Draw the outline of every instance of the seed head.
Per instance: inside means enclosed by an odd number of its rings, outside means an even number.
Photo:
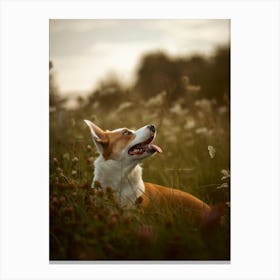
[[[216,153],[216,149],[212,146],[209,145],[208,148],[209,155],[212,160],[214,158]]]
[[[79,159],[77,158],[79,157],[75,157],[72,159],[72,163],[77,163]]]
[[[65,202],[66,200],[65,196],[62,195],[59,200],[60,200],[61,203]]]
[[[59,163],[58,159],[55,157],[53,159],[53,163],[56,165],[60,164]]]
[[[63,159],[68,160],[70,159],[70,157],[69,153],[64,153],[63,155]]]
[[[137,235],[139,239],[139,241],[145,244],[150,243],[152,242],[155,236],[154,228],[150,225],[144,225],[140,226],[137,232]]]
[[[63,172],[62,168],[58,167],[57,166],[56,171],[59,173]]]
[[[94,157],[90,157],[87,159],[87,163],[92,164],[93,160],[94,162]]]
[[[97,196],[101,198],[105,197],[104,196],[104,191],[101,189],[100,188],[97,192]]]

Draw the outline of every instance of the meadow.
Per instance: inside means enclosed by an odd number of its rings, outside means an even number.
[[[107,76],[88,96],[79,96],[74,100],[61,96],[50,71],[50,145],[50,182],[49,208],[50,212],[50,260],[230,260],[230,73],[230,51],[228,47],[218,48],[213,57],[196,56],[172,58],[161,52],[149,53],[143,56],[139,64],[135,83],[126,87],[115,75]],[[143,161],[143,177],[144,181],[187,191],[219,209],[221,217],[219,222],[202,229],[190,220],[182,216],[179,207],[164,207],[145,212],[138,206],[129,210],[120,206],[115,198],[111,188],[93,190],[91,186],[94,171],[93,162],[98,156],[88,128],[83,119],[88,119],[105,130],[111,130],[123,127],[136,129],[148,124],[154,124],[157,128],[157,136],[154,143],[162,148],[163,152]],[[54,68],[51,61],[50,70]]]
[[[97,107],[93,110],[75,110],[57,109],[50,113],[50,260],[228,260],[230,256],[230,164],[229,105],[219,106],[214,100],[202,99],[195,100],[192,107],[186,108],[177,100],[171,108],[165,100],[166,94],[163,92],[150,100],[122,103],[116,108],[105,111]],[[122,209],[115,199],[111,189],[94,191],[90,187],[93,175],[93,162],[98,155],[84,120],[89,119],[104,129],[112,129],[123,127],[135,129],[151,123],[157,126],[158,132],[155,143],[163,149],[163,153],[143,161],[143,176],[146,181],[181,189],[197,196],[212,205],[223,202],[226,206],[221,224],[214,230],[201,231],[196,226],[179,215],[175,209],[157,209],[147,214],[138,209],[130,210]]]

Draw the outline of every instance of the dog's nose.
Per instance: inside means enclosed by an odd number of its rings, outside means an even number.
[[[157,130],[156,129],[154,125],[148,125],[148,127],[153,133]]]

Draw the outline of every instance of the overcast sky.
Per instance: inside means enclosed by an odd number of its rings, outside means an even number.
[[[159,50],[165,51],[171,55],[187,55],[195,53],[211,54],[217,45],[229,44],[230,36],[230,20],[50,20],[50,60],[53,61],[56,80],[60,90],[64,94],[75,91],[90,91],[95,87],[99,80],[105,77],[108,73],[112,72],[116,73],[121,80],[127,83],[133,81],[135,71],[140,58],[145,52]]]

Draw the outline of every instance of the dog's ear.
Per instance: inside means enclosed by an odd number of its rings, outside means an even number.
[[[88,120],[84,120],[86,124],[87,124],[89,128],[94,142],[96,146],[99,153],[102,153],[105,147],[108,146],[108,138],[107,138],[105,133],[101,128],[94,124],[92,122]]]

